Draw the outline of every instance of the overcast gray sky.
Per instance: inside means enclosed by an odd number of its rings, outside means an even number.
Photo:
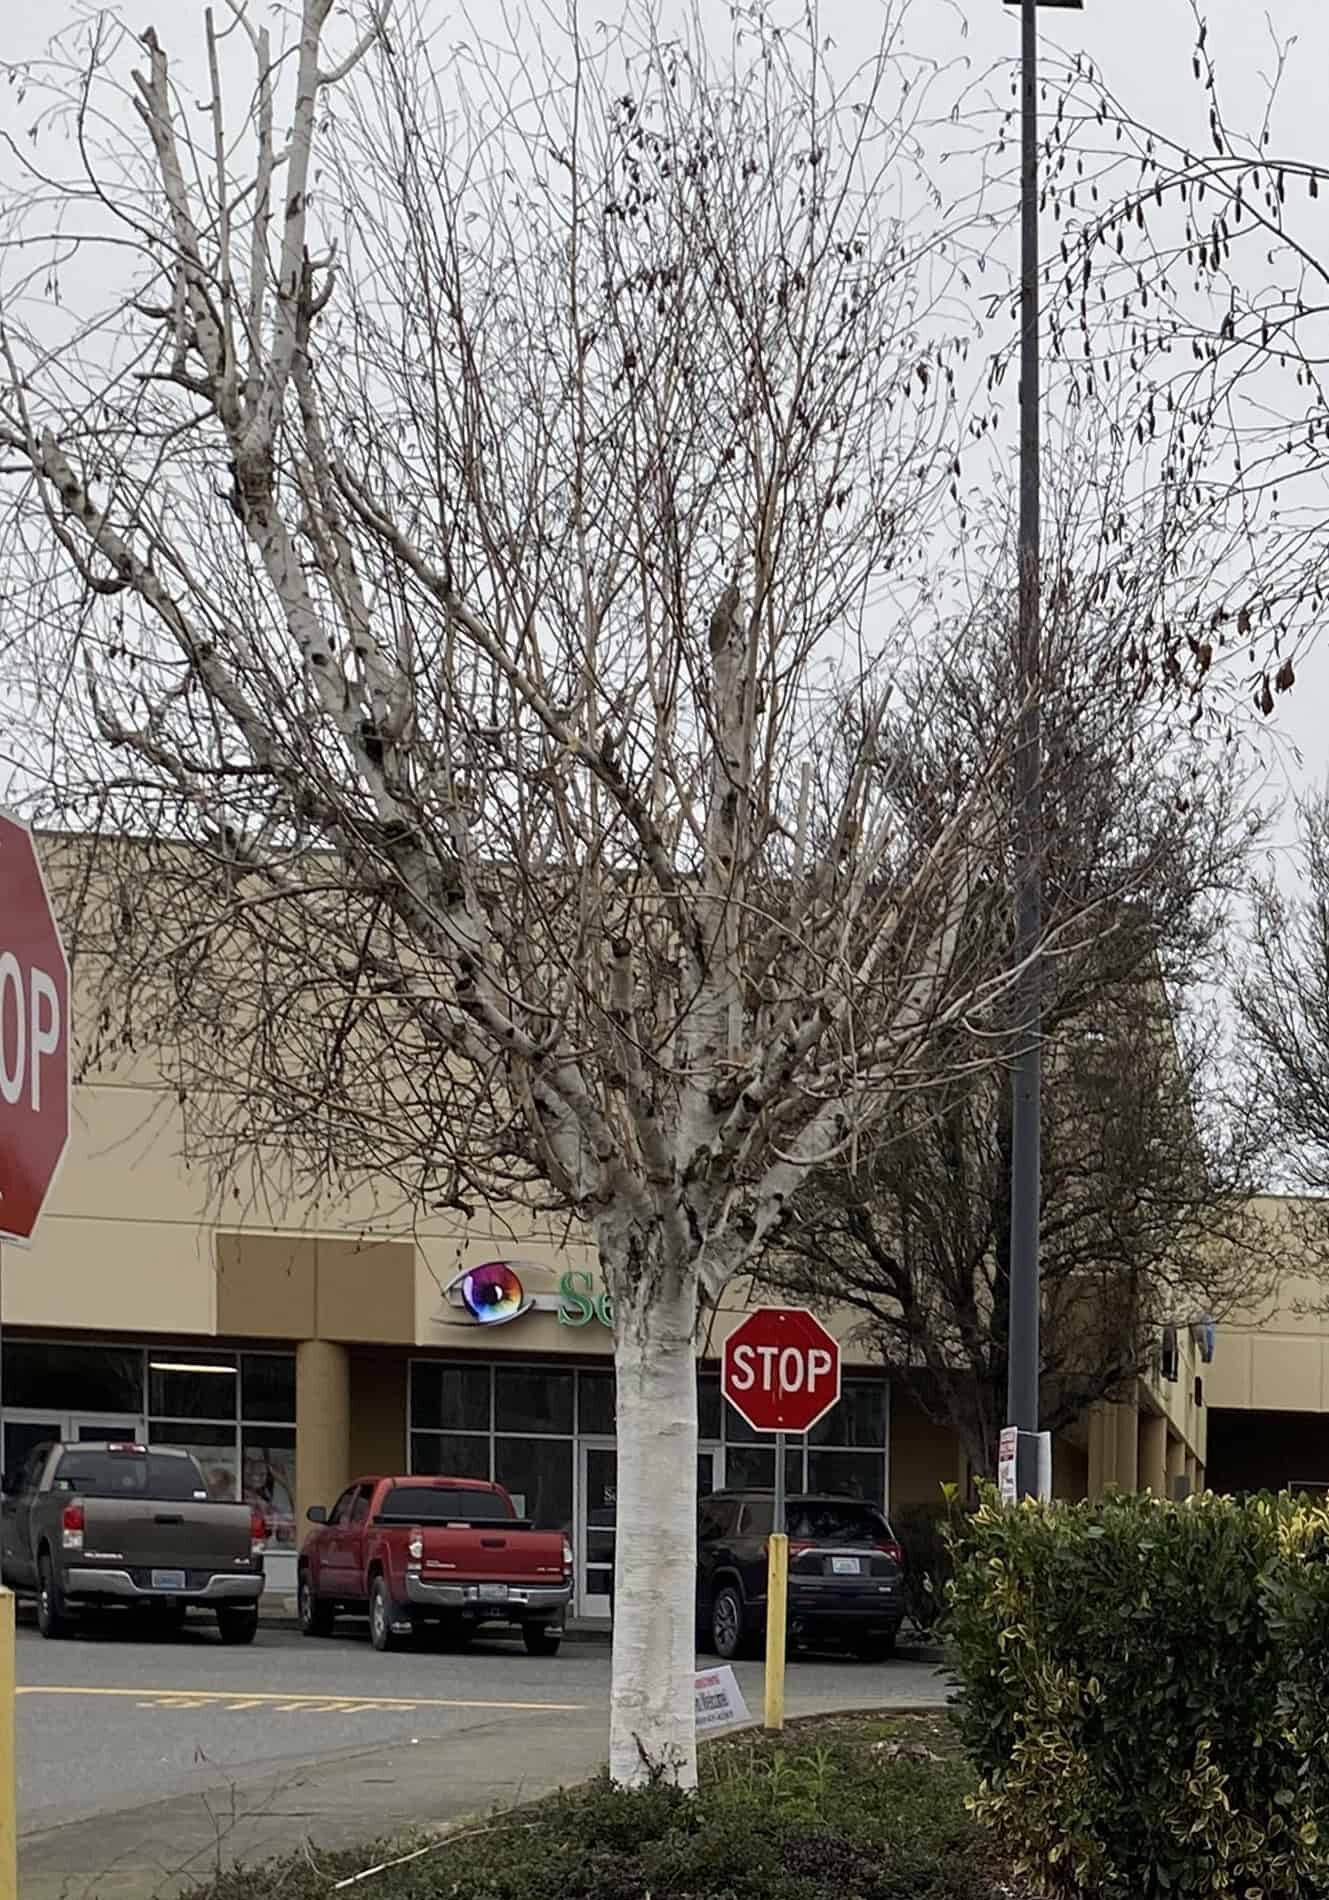
[[[1246,126],[1258,118],[1275,62],[1274,35],[1293,48],[1281,89],[1274,144],[1289,153],[1329,163],[1329,136],[1324,126],[1329,56],[1329,0],[1272,0],[1267,10],[1251,0],[1207,0],[1204,11],[1231,121]],[[1138,115],[1203,143],[1205,104],[1190,71],[1196,24],[1190,0],[1086,0],[1084,12],[1046,10],[1042,16],[1048,39],[1067,49],[1084,48],[1113,88]],[[1000,0],[915,0],[910,32],[912,45],[941,59],[968,58],[976,75],[1015,50],[1019,14]],[[1305,783],[1329,771],[1329,640],[1327,636],[1303,669],[1296,692],[1279,704],[1276,726],[1284,744],[1302,752],[1302,766],[1277,765]],[[6,60],[39,59],[52,34],[93,10],[78,0],[53,0],[21,8],[10,0],[3,51]],[[201,42],[202,0],[133,1],[123,18],[137,32],[153,21],[175,49]],[[877,13],[871,0],[820,0],[822,24],[849,60],[873,50]],[[717,34],[728,30],[729,0],[694,0],[704,22],[714,17]],[[20,132],[26,121],[11,92],[0,96],[0,121]],[[416,0],[444,28],[461,13],[441,0]],[[602,0],[588,0],[580,11],[587,22],[615,12]],[[254,0],[255,12],[273,17],[286,10]]]

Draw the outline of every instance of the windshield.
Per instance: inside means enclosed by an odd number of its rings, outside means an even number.
[[[507,1500],[500,1494],[478,1488],[411,1485],[393,1487],[387,1494],[379,1514],[381,1518],[407,1519],[416,1524],[439,1523],[478,1519],[511,1521],[511,1511]]]
[[[53,1490],[96,1496],[134,1495],[166,1500],[206,1500],[207,1493],[200,1473],[191,1458],[170,1456],[139,1449],[127,1451],[90,1449],[65,1451],[53,1477]]]
[[[802,1542],[871,1545],[892,1541],[890,1529],[881,1513],[867,1504],[837,1500],[796,1500],[790,1504],[787,1515],[787,1531],[790,1539]]]

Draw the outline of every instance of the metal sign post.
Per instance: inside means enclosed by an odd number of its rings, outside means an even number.
[[[768,1539],[767,1613],[764,1694],[764,1727],[769,1732],[780,1732],[784,1725],[784,1698],[787,1642],[788,1538],[786,1526],[785,1434],[780,1432],[775,1435],[775,1475],[772,1531]]]

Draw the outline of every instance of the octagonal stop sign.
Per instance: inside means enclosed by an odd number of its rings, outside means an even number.
[[[30,831],[19,820],[0,812],[0,1239],[29,1240],[66,1147],[69,1129],[69,971],[64,949]]]
[[[747,1316],[725,1342],[722,1361],[722,1390],[727,1400],[756,1431],[804,1433],[838,1402],[840,1395],[840,1344],[812,1312],[799,1308],[762,1308]]]

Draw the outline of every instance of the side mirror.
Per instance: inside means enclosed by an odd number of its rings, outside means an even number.
[[[313,1505],[308,1508],[306,1515],[308,1521],[314,1524],[326,1524],[328,1517],[327,1509],[320,1505]]]

